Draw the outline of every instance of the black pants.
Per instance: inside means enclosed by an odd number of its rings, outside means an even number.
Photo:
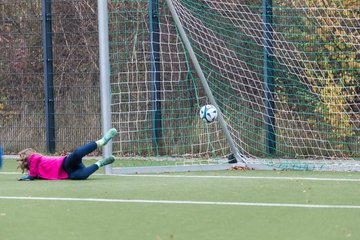
[[[100,168],[95,164],[93,164],[88,167],[85,166],[82,162],[82,158],[86,155],[92,152],[97,149],[97,145],[95,142],[91,142],[87,144],[80,147],[70,154],[65,158],[62,164],[63,169],[69,174],[69,179],[78,180],[82,180],[86,179],[92,174]]]

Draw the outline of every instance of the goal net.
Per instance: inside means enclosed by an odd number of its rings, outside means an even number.
[[[109,7],[110,59],[111,79],[111,124],[119,130],[119,136],[113,140],[113,154],[123,159],[113,167],[156,167],[166,169],[190,169],[193,165],[205,169],[228,166],[232,151],[220,123],[206,124],[199,118],[200,107],[213,101],[207,94],[195,68],[196,63],[190,57],[183,38],[179,35],[179,28],[183,28],[216,102],[221,111],[231,137],[239,152],[250,166],[265,166],[283,169],[325,169],[356,170],[358,166],[357,160],[360,156],[360,90],[359,86],[360,66],[360,11],[358,1],[346,0],[338,1],[300,0],[290,1],[172,0],[171,4],[180,22],[176,24],[166,1],[153,2],[154,6],[149,6],[149,1],[112,1]]]

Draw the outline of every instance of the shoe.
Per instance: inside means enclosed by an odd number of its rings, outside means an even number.
[[[100,160],[97,162],[99,167],[102,167],[106,165],[111,164],[115,161],[115,157],[111,155],[112,156],[109,156],[101,160]]]
[[[111,128],[105,135],[103,138],[105,142],[104,145],[108,143],[111,139],[117,135],[117,130],[115,128]]]
[[[115,128],[111,128],[104,136],[104,137],[97,141],[96,142],[96,143],[98,147],[99,148],[100,148],[108,143],[113,137],[117,135],[117,130]]]

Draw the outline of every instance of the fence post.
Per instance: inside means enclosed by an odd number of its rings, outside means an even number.
[[[42,0],[42,31],[43,37],[44,71],[44,80],[45,102],[45,109],[46,131],[46,148],[48,152],[53,153],[55,152],[55,121],[54,98],[53,75],[53,58],[52,35],[52,30],[51,7],[51,0]]]
[[[276,149],[275,121],[274,110],[275,106],[274,101],[274,76],[273,53],[273,39],[272,16],[272,0],[263,0],[263,18],[264,56],[264,88],[265,98],[264,102],[265,110],[265,126],[266,136],[265,138],[266,152],[271,155],[275,153]]]
[[[151,92],[152,114],[152,140],[153,150],[155,154],[160,155],[164,154],[162,139],[162,125],[161,102],[161,98],[160,65],[160,36],[158,4],[158,0],[149,0],[149,8],[150,46],[150,76]]]

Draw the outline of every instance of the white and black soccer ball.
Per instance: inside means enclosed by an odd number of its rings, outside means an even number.
[[[218,111],[215,106],[211,105],[206,105],[201,108],[199,113],[200,117],[203,121],[207,123],[211,123],[215,121],[216,120],[218,115]]]

